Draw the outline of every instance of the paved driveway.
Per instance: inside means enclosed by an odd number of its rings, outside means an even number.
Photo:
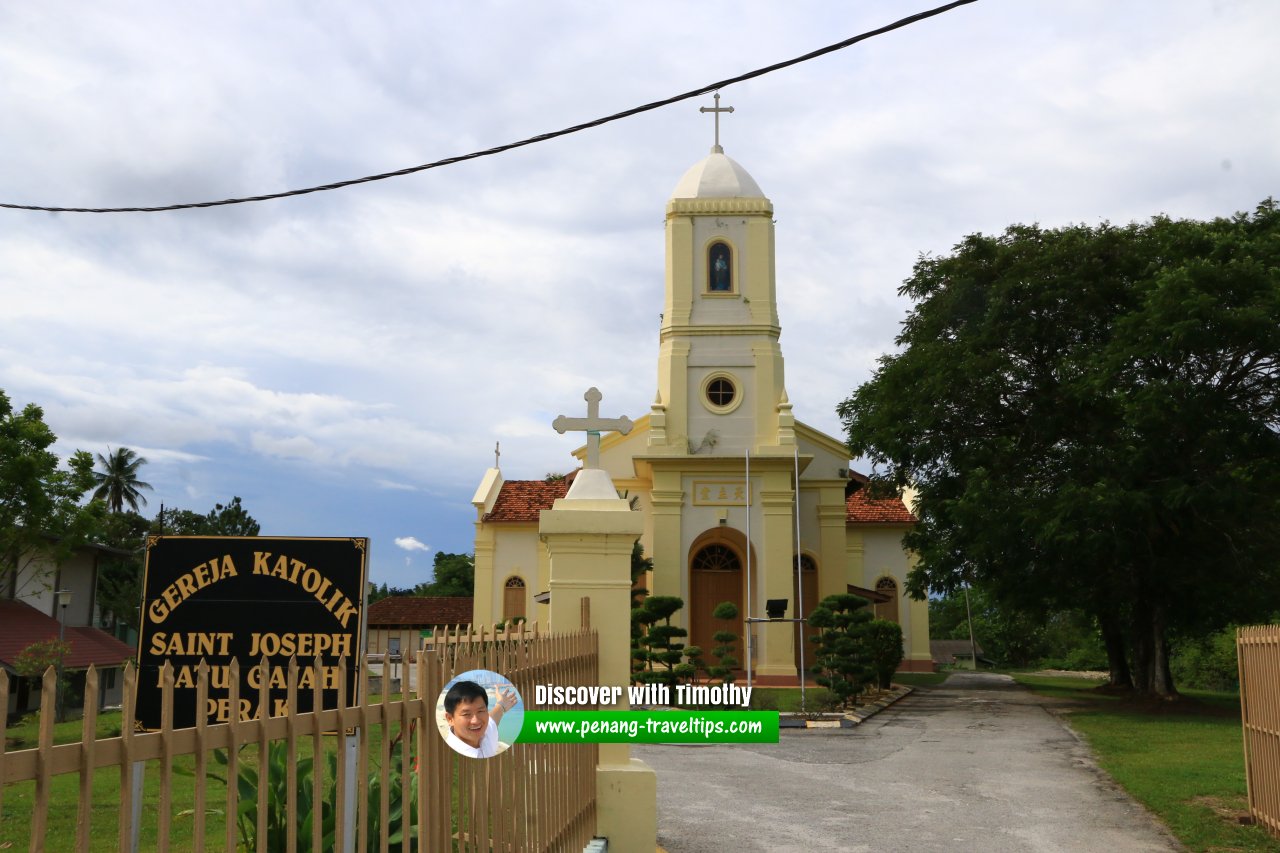
[[[1072,851],[1114,853],[1181,850],[1163,828],[1097,769],[1087,749],[1045,707],[1046,700],[1034,696],[1004,675],[955,673],[941,688],[922,689],[853,730],[783,731],[779,745],[637,746],[632,753],[656,769],[658,780],[659,842],[670,853],[870,851]]]

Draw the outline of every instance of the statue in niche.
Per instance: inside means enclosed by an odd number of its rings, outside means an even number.
[[[709,282],[708,289],[712,292],[732,292],[732,283],[730,249],[726,243],[715,243],[709,250]]]

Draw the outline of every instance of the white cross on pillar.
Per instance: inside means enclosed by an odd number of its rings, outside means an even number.
[[[599,404],[603,397],[597,388],[592,387],[583,395],[587,403],[587,418],[570,418],[563,415],[557,417],[551,426],[561,435],[569,430],[582,430],[587,432],[587,452],[584,468],[589,469],[599,468],[599,447],[601,430],[615,430],[624,436],[632,430],[633,422],[625,416],[614,419],[600,418],[599,413]]]

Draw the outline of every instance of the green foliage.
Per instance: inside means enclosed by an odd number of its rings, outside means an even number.
[[[1109,668],[1107,655],[1095,618],[1078,609],[1053,612],[1045,616],[1042,634],[1044,646],[1038,665],[1043,668],[1090,671],[1105,671]]]
[[[50,666],[58,668],[72,649],[69,642],[52,639],[32,643],[20,651],[13,661],[14,670],[19,676],[31,678],[41,678]]]
[[[934,639],[951,639],[960,637],[962,632],[967,637],[967,617],[964,597],[960,594],[945,594],[932,597],[928,599],[930,637]]]
[[[717,644],[710,652],[717,659],[715,664],[708,667],[707,672],[710,677],[718,679],[724,684],[731,684],[734,680],[733,672],[741,664],[734,654],[739,635],[731,631],[720,630],[713,633],[712,637]],[[712,614],[714,619],[731,621],[738,619],[739,611],[736,605],[725,600],[715,607]]]
[[[218,503],[206,516],[208,535],[227,536],[257,536],[260,531],[260,524],[243,509],[240,496],[234,496],[227,505]]]
[[[441,596],[470,597],[474,595],[474,555],[438,552],[434,555],[433,568],[433,582],[418,585],[412,593],[420,596],[433,597]]]
[[[237,824],[244,850],[257,850],[258,791],[260,783],[267,786],[266,850],[287,850],[288,751],[286,742],[274,741],[269,744],[265,764],[265,781],[261,780],[258,763],[241,759],[237,764],[238,805]],[[321,822],[322,850],[335,850],[337,785],[331,781],[337,779],[336,752],[326,750],[323,771],[329,783],[324,785],[324,799],[317,804],[313,799],[315,763],[311,755],[297,759],[295,799],[297,812],[297,835],[299,849],[309,849],[315,820]],[[409,773],[410,789],[406,794],[401,788],[401,750],[392,743],[388,785],[389,809],[386,829],[388,845],[398,850],[408,831],[410,851],[418,849],[416,836],[418,773]],[[368,776],[367,815],[370,849],[378,849],[382,842],[380,806],[381,792],[381,773],[372,768]],[[214,751],[215,760],[224,766],[229,764],[225,749]],[[406,826],[405,802],[410,808]]]
[[[256,536],[261,526],[245,509],[239,496],[235,496],[227,504],[217,503],[208,513],[202,514],[190,510],[163,507],[151,521],[131,510],[98,513],[93,537],[96,542],[125,553],[111,554],[99,563],[98,601],[105,613],[136,630],[138,626],[138,608],[141,598],[141,584],[145,539],[148,534],[216,536]],[[106,505],[96,501],[89,509],[102,508]]]
[[[868,624],[873,618],[867,610],[868,600],[851,594],[836,594],[823,599],[810,615],[808,624],[821,631],[811,639],[815,646],[816,660],[810,671],[817,676],[816,681],[829,689],[837,702],[843,707],[848,707],[873,679],[874,674],[866,641]]]
[[[968,591],[974,635],[984,655],[999,665],[1015,668],[1038,666],[1043,668],[1077,670],[1106,670],[1108,665],[1106,653],[1094,618],[1080,609],[1065,609],[1046,612],[1040,609],[1020,609],[1016,604],[998,600],[979,584]],[[963,592],[930,599],[930,633],[934,639],[970,639]]]
[[[152,526],[152,532],[171,535],[214,536],[258,536],[261,525],[244,509],[240,496],[235,496],[226,504],[218,503],[205,515],[190,510],[174,508],[162,509]]]
[[[1268,199],[1252,214],[1202,223],[1158,218],[1130,226],[1010,227],[1000,236],[970,235],[947,257],[922,257],[901,292],[916,302],[899,335],[900,353],[884,357],[875,376],[839,407],[853,454],[870,458],[888,486],[917,488],[919,522],[905,541],[921,558],[908,583],[912,595],[958,590],[966,582],[984,586],[995,599],[1026,616],[1083,607],[1103,631],[1114,677],[1127,681],[1130,661],[1136,689],[1163,696],[1176,695],[1167,665],[1168,637],[1220,628],[1234,620],[1254,620],[1280,605],[1280,527],[1270,521],[1280,512],[1280,323],[1280,207]],[[1202,594],[1208,566],[1213,566],[1213,595]]]
[[[1208,690],[1239,691],[1239,673],[1237,655],[1235,626],[1230,626],[1222,630],[1197,638],[1175,641],[1171,662],[1173,673],[1180,683],[1189,687]]]
[[[122,623],[136,630],[139,622],[139,607],[141,599],[142,557],[146,537],[153,523],[134,511],[108,512],[104,503],[96,502],[90,508],[103,510],[99,514],[94,541],[117,551],[101,555],[98,564],[97,601],[103,613],[104,625]]]
[[[661,683],[672,687],[695,676],[703,650],[694,646],[687,647],[680,640],[688,635],[686,630],[671,624],[671,617],[684,606],[683,599],[673,596],[648,596],[639,607],[632,609],[632,658],[633,662],[632,681],[636,683]]]
[[[49,556],[55,565],[88,540],[94,525],[94,512],[79,505],[80,498],[92,485],[92,456],[78,450],[70,458],[66,469],[59,468],[59,458],[48,449],[58,440],[45,422],[41,408],[31,403],[16,413],[8,396],[0,390],[0,580],[8,580],[9,573],[19,573],[36,556]],[[48,585],[48,578],[29,578],[34,583]]]
[[[974,606],[973,631],[985,656],[1007,666],[1021,668],[1031,666],[1048,653],[1045,632],[1045,619],[1043,615],[1011,605],[999,605],[986,597],[970,591],[971,600],[983,598],[981,606]],[[967,625],[954,638],[969,639]]]
[[[69,642],[51,639],[30,644],[16,655],[13,664],[14,670],[20,676],[39,680],[51,666],[59,672],[56,684],[56,722],[62,722],[65,718],[66,689],[70,682],[69,676],[62,668],[65,659],[72,649]]]
[[[129,448],[121,447],[113,451],[109,450],[107,456],[96,454],[97,465],[101,468],[92,472],[94,484],[93,499],[104,501],[112,512],[122,512],[126,503],[132,511],[137,511],[140,505],[146,506],[146,500],[141,494],[141,490],[152,490],[151,485],[138,479],[138,469],[148,461]]]
[[[653,559],[645,557],[643,547],[638,539],[633,545],[630,564],[630,573],[633,591],[632,596],[633,606],[639,604],[639,599],[648,594],[648,590],[639,586],[640,582],[653,567]]]
[[[887,620],[874,619],[866,625],[865,641],[870,664],[878,679],[878,686],[882,689],[888,689],[891,685],[894,674],[904,658],[902,629],[898,623]]]

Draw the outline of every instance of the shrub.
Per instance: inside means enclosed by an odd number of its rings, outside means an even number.
[[[820,633],[811,639],[816,648],[816,662],[811,670],[817,677],[818,683],[828,688],[841,706],[847,707],[874,677],[866,641],[867,624],[873,618],[865,609],[868,603],[865,599],[851,594],[836,594],[824,599],[809,617],[809,625],[820,629]]]
[[[54,639],[32,643],[20,651],[14,658],[14,669],[18,675],[31,678],[41,678],[49,667],[59,667],[71,649],[70,643]]]
[[[1176,682],[1188,687],[1211,690],[1239,690],[1239,682],[1235,630],[1233,626],[1205,636],[1181,641],[1175,644],[1170,661],[1170,668]]]
[[[708,668],[708,675],[721,680],[722,684],[730,684],[734,682],[733,671],[740,663],[734,654],[735,646],[738,637],[734,632],[721,630],[714,633],[712,638],[719,644],[710,651],[716,658],[716,664]],[[739,614],[737,606],[727,601],[717,605],[712,614],[714,618],[722,620],[736,620]]]
[[[871,666],[878,678],[878,686],[882,689],[890,688],[893,675],[904,658],[902,631],[900,625],[893,621],[876,619],[866,625],[866,639]]]
[[[632,682],[661,683],[672,687],[696,675],[698,660],[703,651],[696,647],[687,647],[679,640],[687,636],[687,630],[671,624],[671,617],[684,606],[683,600],[674,596],[648,596],[641,605],[632,609],[633,665]]]
[[[377,770],[371,770],[368,781],[365,813],[367,817],[370,849],[379,849],[384,828],[390,848],[399,849],[408,831],[408,850],[418,850],[416,834],[418,773],[409,773],[410,791],[402,792],[400,750],[392,744],[388,786],[388,823],[385,828],[380,825],[381,777]],[[296,760],[297,787],[295,793],[299,847],[309,844],[314,820],[321,820],[322,850],[335,850],[337,784],[326,785],[324,799],[318,804],[313,801],[315,763],[311,756]],[[265,761],[266,777],[261,783],[267,786],[266,850],[287,850],[288,820],[287,803],[288,789],[287,744],[281,740],[269,744]],[[257,825],[257,801],[260,781],[258,764],[242,760],[238,765],[237,785],[239,797],[237,823],[244,850],[258,850]],[[324,756],[327,779],[337,779],[336,753],[328,750]],[[228,764],[226,750],[214,751],[215,760],[224,765]],[[405,803],[411,808],[406,826]]]

